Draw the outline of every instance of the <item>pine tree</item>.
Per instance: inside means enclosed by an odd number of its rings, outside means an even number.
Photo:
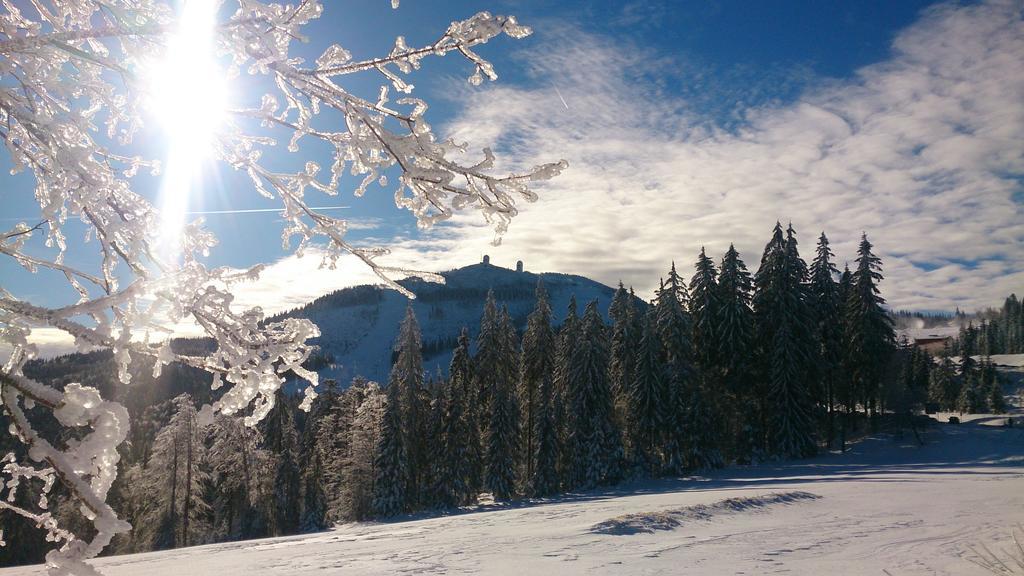
[[[299,440],[294,415],[295,406],[293,400],[282,391],[278,391],[273,408],[261,424],[264,440],[264,446],[272,455],[274,464],[273,481],[273,506],[271,510],[269,528],[272,535],[292,534],[298,532],[299,526],[301,501],[300,494],[301,489]]]
[[[464,327],[461,332],[450,365],[449,376],[453,389],[463,400],[462,406],[465,424],[467,459],[466,464],[466,480],[467,500],[474,496],[482,489],[483,467],[483,449],[481,435],[482,417],[487,411],[479,404],[479,388],[474,377],[470,352],[470,342],[468,329]]]
[[[527,329],[523,336],[519,383],[519,397],[524,465],[524,482],[525,492],[530,495],[550,495],[557,489],[557,440],[552,411],[553,377],[555,369],[556,339],[551,323],[551,311],[543,281],[539,279],[535,291],[536,305],[527,322]]]
[[[697,365],[702,374],[712,379],[717,369],[719,345],[717,325],[720,307],[719,292],[717,281],[717,271],[713,262],[706,254],[702,247],[695,266],[695,273],[691,280],[689,290],[689,309],[693,330],[692,344]]]
[[[427,468],[427,440],[428,413],[425,407],[424,397],[426,395],[422,354],[422,337],[411,303],[407,308],[395,346],[396,359],[390,372],[389,387],[396,387],[403,447],[407,457],[405,497],[409,508],[416,508],[420,503],[421,498],[430,487],[424,483],[423,473]]]
[[[780,223],[776,222],[771,239],[766,245],[757,271],[754,278],[755,289],[752,296],[755,324],[755,355],[754,362],[756,367],[755,388],[755,396],[758,402],[756,420],[759,451],[763,452],[769,450],[769,437],[771,410],[769,401],[771,389],[772,367],[777,329],[780,325],[780,308],[779,295],[782,289],[780,280],[785,250],[785,236]]]
[[[853,276],[848,266],[844,264],[844,270],[840,276],[838,287],[838,298],[841,306],[840,323],[840,333],[842,337],[842,351],[840,359],[841,368],[834,386],[837,399],[843,410],[840,428],[840,448],[845,453],[847,432],[851,425],[851,419],[856,409],[856,392],[851,374],[854,359],[846,347],[846,336],[850,331],[849,327],[848,304],[853,288]]]
[[[972,414],[981,413],[985,411],[985,391],[981,389],[977,374],[974,372],[970,372],[964,377],[960,395],[957,402],[957,409],[961,414],[965,413]]]
[[[401,405],[399,399],[401,392],[397,386],[389,385],[387,391],[387,397],[382,418],[379,440],[376,451],[375,465],[376,473],[374,484],[374,494],[373,509],[378,516],[389,517],[405,512],[410,507],[406,492],[409,478],[407,453],[405,449]]]
[[[474,375],[477,380],[477,394],[478,402],[483,406],[488,406],[490,402],[490,395],[494,386],[494,379],[501,361],[500,357],[502,336],[500,330],[500,317],[493,290],[488,291],[477,339],[477,353],[473,360],[474,368]],[[481,423],[485,427],[486,423]]]
[[[749,272],[734,247],[731,245],[722,260],[718,283],[719,303],[716,325],[719,349],[717,353],[720,363],[722,384],[732,407],[727,413],[729,431],[728,436],[732,443],[731,453],[739,462],[749,462],[756,445],[756,400],[751,382],[753,373],[750,360],[753,353],[753,312],[750,305],[752,282]]]
[[[572,445],[569,441],[570,428],[569,423],[571,417],[569,403],[570,398],[569,377],[571,370],[570,364],[579,336],[579,321],[575,296],[571,294],[568,306],[566,317],[558,333],[553,382],[552,403],[552,412],[557,444],[557,473],[559,485],[566,489],[570,486],[573,456]]]
[[[996,378],[990,381],[987,385],[988,392],[987,397],[989,411],[994,414],[1002,414],[1007,412],[1008,406],[999,380]]]
[[[375,502],[376,482],[378,475],[378,449],[383,437],[383,425],[387,404],[387,396],[375,382],[354,381],[349,391],[362,387],[363,391],[358,395],[361,399],[353,417],[348,444],[348,452],[344,457],[342,471],[341,492],[337,499],[329,499],[332,503],[328,516],[334,521],[347,520],[367,520],[375,514]]]
[[[333,436],[335,431],[343,438],[348,439],[347,429],[338,430],[339,423],[337,418],[329,418],[330,414],[340,402],[336,380],[328,379],[322,385],[323,390],[313,402],[310,411],[307,416],[300,443],[303,463],[301,475],[302,510],[300,516],[300,528],[304,531],[316,530],[327,526],[328,506],[327,485],[341,478],[340,464],[341,460],[326,444],[318,441],[324,438]],[[324,429],[325,423],[330,427],[330,431]]]
[[[625,416],[628,409],[628,389],[635,370],[636,351],[639,334],[638,316],[632,295],[627,292],[621,282],[614,295],[609,310],[609,317],[612,323],[610,345],[609,380],[613,401],[615,423],[623,432],[628,444],[629,433],[628,428],[628,421]]]
[[[696,385],[692,360],[692,328],[689,316],[685,311],[688,300],[687,288],[672,263],[667,282],[663,282],[656,296],[655,310],[658,332],[662,345],[661,355],[665,369],[665,389],[667,396],[664,400],[666,418],[663,442],[664,467],[668,473],[680,473],[687,467],[685,452],[691,427],[688,418],[688,402]]]
[[[878,284],[883,278],[881,271],[881,260],[872,253],[872,245],[863,234],[858,250],[857,268],[852,277],[852,286],[846,306],[846,345],[849,367],[855,388],[861,397],[865,410],[875,413],[878,409],[879,389],[882,377],[882,368],[893,348],[895,339],[891,318],[883,307],[885,303],[878,288]]]
[[[607,329],[597,309],[596,300],[587,304],[582,321],[579,337],[570,363],[569,390],[571,413],[569,441],[572,445],[573,455],[571,482],[574,487],[588,488],[618,480],[621,476],[622,445],[619,431],[614,425],[612,400],[608,377],[608,364],[609,358]]]
[[[835,430],[834,415],[837,398],[836,387],[841,367],[842,353],[842,304],[838,282],[834,281],[839,272],[831,261],[833,255],[826,236],[823,231],[819,238],[815,258],[810,267],[810,282],[809,286],[812,321],[812,338],[817,343],[814,365],[817,384],[815,392],[818,402],[824,405],[827,411],[827,421],[826,436],[828,444],[831,448]]]
[[[929,386],[929,395],[931,400],[937,403],[942,410],[952,411],[956,409],[958,399],[961,393],[960,384],[956,377],[956,370],[950,355],[950,348],[948,342],[940,355],[939,362],[931,371],[931,380]]]
[[[813,344],[809,327],[810,319],[806,293],[807,267],[799,255],[795,233],[790,225],[783,238],[781,226],[777,223],[771,240],[768,244],[756,277],[757,288],[754,299],[763,369],[769,378],[763,422],[768,426],[768,446],[773,454],[784,457],[801,457],[812,455],[816,450],[812,417],[813,405],[808,387],[809,367]]]
[[[731,244],[722,261],[718,287],[718,305],[716,326],[719,336],[717,353],[724,371],[724,381],[728,389],[736,396],[745,396],[748,391],[744,389],[746,384],[749,360],[753,344],[753,312],[750,305],[752,286],[752,280],[746,266]]]
[[[644,317],[633,373],[628,391],[629,404],[628,423],[631,439],[630,443],[631,457],[647,474],[653,476],[660,470],[660,439],[666,424],[667,415],[664,400],[668,395],[665,385],[666,381],[660,356],[662,345],[657,329],[657,318],[656,311],[653,307]]]
[[[270,479],[266,473],[272,455],[258,447],[262,438],[256,430],[247,426],[238,418],[220,415],[214,419],[210,432],[208,457],[211,465],[211,476],[215,497],[213,501],[214,531],[217,541],[253,538],[265,535],[266,521],[264,506],[265,498],[270,492]]]
[[[717,273],[713,262],[702,247],[695,268],[695,274],[691,279],[689,297],[689,309],[693,332],[692,342],[698,377],[690,388],[686,403],[686,423],[685,464],[688,469],[703,470],[721,466],[723,462],[719,446],[721,424],[720,407],[723,401],[720,378],[719,359],[717,353],[720,346],[718,338],[717,319],[720,307]]]
[[[440,431],[436,439],[437,448],[434,463],[436,468],[435,479],[436,483],[435,492],[439,504],[446,507],[462,505],[468,503],[474,494],[471,479],[476,463],[472,460],[479,457],[478,451],[471,446],[477,437],[472,433],[472,424],[467,416],[468,408],[466,401],[466,395],[471,389],[468,370],[469,362],[469,340],[467,332],[464,328],[459,338],[459,344],[453,355],[449,373],[441,400],[443,404],[443,411]]]
[[[140,518],[140,536],[146,542],[145,549],[173,548],[206,542],[210,532],[210,508],[207,489],[209,478],[206,462],[205,434],[198,421],[197,412],[189,396],[183,393],[172,401],[173,413],[168,423],[157,433],[149,460],[146,464],[145,488],[140,495],[151,500],[146,508],[149,513]]]
[[[491,492],[495,500],[508,500],[515,494],[516,466],[515,467],[518,436],[518,418],[513,386],[518,362],[516,353],[517,347],[515,330],[506,307],[499,316],[496,332],[497,340],[497,354],[495,355],[492,375],[493,385],[490,392],[489,423],[486,436],[485,454],[484,487]],[[482,365],[479,370],[487,370]]]

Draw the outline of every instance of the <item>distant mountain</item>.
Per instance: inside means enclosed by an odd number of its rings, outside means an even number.
[[[520,334],[535,303],[534,294],[538,279],[543,279],[552,307],[554,324],[559,325],[565,318],[570,297],[575,295],[580,313],[589,301],[597,300],[600,311],[606,316],[614,292],[613,288],[581,276],[553,273],[535,273],[492,265],[486,258],[483,262],[442,273],[447,282],[440,284],[415,279],[401,280],[401,284],[417,296],[411,301],[396,291],[378,286],[359,286],[340,290],[324,296],[300,308],[278,316],[307,318],[319,325],[322,336],[312,341],[321,349],[310,365],[324,378],[334,378],[344,387],[353,376],[360,375],[372,380],[386,382],[391,365],[393,343],[406,307],[411,302],[422,331],[424,350],[424,365],[429,374],[446,373],[461,328],[466,326],[475,340],[488,290],[493,289],[499,305],[506,305]]]

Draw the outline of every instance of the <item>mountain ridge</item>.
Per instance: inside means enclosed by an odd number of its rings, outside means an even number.
[[[553,324],[559,325],[566,316],[570,298],[576,296],[579,314],[589,301],[597,300],[599,310],[605,316],[616,289],[583,276],[553,272],[538,273],[525,270],[520,262],[514,270],[493,264],[486,258],[481,262],[443,272],[444,283],[434,283],[415,278],[404,279],[398,282],[416,295],[416,299],[408,299],[395,290],[379,285],[363,285],[341,289],[320,297],[301,307],[276,315],[275,319],[290,317],[310,319],[320,327],[321,336],[311,341],[320,348],[310,367],[324,378],[332,378],[344,386],[356,375],[380,382],[386,381],[390,370],[392,346],[406,308],[411,305],[420,325],[424,350],[424,366],[429,374],[446,373],[457,338],[463,326],[468,328],[472,339],[477,334],[487,292],[492,289],[499,306],[507,306],[517,330],[522,331],[535,304],[535,291],[538,279],[543,281],[551,303]]]

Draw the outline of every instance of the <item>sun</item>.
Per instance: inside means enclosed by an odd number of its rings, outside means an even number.
[[[215,41],[217,14],[220,2],[216,0],[185,0],[179,8],[179,19],[168,40],[164,58],[151,67],[149,78],[151,110],[166,135],[167,143],[166,166],[160,188],[159,210],[161,215],[160,238],[161,253],[164,257],[173,260],[180,251],[179,242],[190,197],[201,182],[203,163],[211,157],[216,133],[223,125],[227,99],[227,88],[224,72],[217,62]]]

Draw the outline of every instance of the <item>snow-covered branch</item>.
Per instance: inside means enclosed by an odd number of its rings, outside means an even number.
[[[44,326],[69,334],[81,346],[111,350],[126,385],[134,357],[152,358],[156,374],[166,363],[179,362],[211,372],[213,389],[225,388],[203,416],[240,414],[250,426],[268,414],[287,372],[309,380],[305,405],[315,397],[316,374],[303,368],[319,330],[306,319],[267,322],[261,309],[240,310],[233,302],[232,284],[258,277],[261,267],[241,271],[206,267],[201,261],[217,243],[200,221],[183,225],[169,254],[158,235],[162,215],[139,190],[140,169],[159,175],[162,159],[142,157],[133,140],[146,124],[144,110],[157,91],[148,80],[167,58],[184,15],[166,0],[0,0],[0,138],[15,168],[32,174],[39,215],[0,234],[0,253],[33,274],[45,269],[65,279],[79,300],[59,306],[20,300],[0,285],[0,341],[13,351],[0,371],[0,402],[31,462],[18,462],[12,453],[2,460],[6,491],[0,507],[40,525],[60,547],[47,557],[52,574],[92,574],[85,560],[99,553],[114,535],[129,529],[104,502],[117,470],[118,448],[128,432],[128,412],[92,388],[73,383],[57,388],[25,377],[23,367],[36,353],[31,331]],[[472,65],[471,85],[497,78],[493,65],[475,50],[501,34],[518,39],[531,33],[513,17],[483,13],[451,24],[435,43],[412,48],[399,36],[388,55],[358,59],[335,43],[310,65],[293,53],[292,43],[304,40],[303,29],[324,11],[320,0],[305,0],[289,5],[253,0],[218,1],[211,50],[229,79],[246,73],[265,91],[258,103],[238,103],[212,137],[211,158],[248,175],[257,194],[280,202],[285,221],[282,242],[298,237],[298,255],[314,242],[327,245],[323,265],[333,268],[342,254],[354,255],[386,283],[412,297],[394,278],[411,274],[442,282],[440,276],[390,266],[382,262],[387,248],[358,246],[346,238],[348,225],[311,207],[308,193],[338,195],[346,175],[359,179],[354,194],[361,197],[373,184],[393,188],[396,206],[411,211],[421,227],[428,227],[467,207],[478,211],[494,226],[497,241],[517,212],[516,202],[536,199],[531,183],[556,176],[566,165],[561,161],[507,174],[494,173],[494,155],[486,148],[478,161],[460,162],[466,146],[437,137],[425,119],[427,103],[410,95],[415,87],[404,79],[429,57],[457,53]],[[288,153],[297,154],[303,138],[319,141],[333,150],[327,179],[320,177],[321,166],[309,160],[296,172],[271,167],[264,158],[283,129],[288,134]],[[45,499],[56,480],[64,483],[95,528],[89,541],[56,522]],[[169,347],[174,324],[186,321],[199,326],[217,345],[205,356],[180,355]],[[58,447],[33,428],[32,408],[46,410],[72,434]],[[340,78],[363,72],[379,75],[383,83],[374,97],[358,96],[339,83]],[[69,261],[68,221],[85,223],[87,243],[75,249],[94,249],[96,257]],[[17,491],[28,483],[41,483],[43,497],[31,506],[14,503]],[[404,95],[392,102],[392,89]]]

